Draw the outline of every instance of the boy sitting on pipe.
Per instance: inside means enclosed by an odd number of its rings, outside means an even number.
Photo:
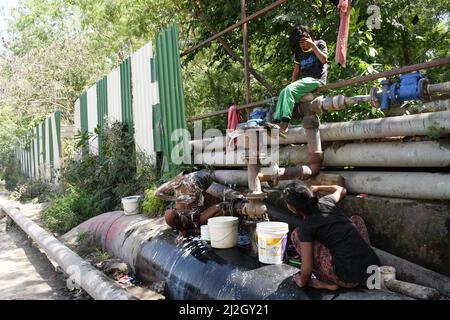
[[[290,37],[290,43],[291,49],[294,55],[294,68],[292,78],[292,83],[285,87],[279,95],[273,122],[279,124],[281,132],[287,132],[289,123],[290,122],[295,104],[300,102],[301,98],[307,94],[315,90],[319,87],[326,84],[327,79],[328,57],[327,47],[325,41],[321,40],[315,41],[312,31],[306,26],[297,26],[292,31]]]

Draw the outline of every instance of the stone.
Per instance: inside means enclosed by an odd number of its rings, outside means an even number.
[[[134,296],[140,300],[165,300],[165,297],[162,295],[149,289],[143,287],[133,286],[134,287],[130,287],[126,288],[127,291]]]
[[[103,268],[104,273],[116,279],[117,279],[124,275],[128,275],[130,269],[129,268],[127,264],[119,259],[112,259],[105,261],[102,268]]]

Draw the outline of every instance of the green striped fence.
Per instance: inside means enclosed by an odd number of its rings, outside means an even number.
[[[33,179],[44,179],[50,182],[59,183],[61,175],[60,173],[61,169],[62,148],[61,141],[61,112],[59,111],[53,114],[31,130],[27,132],[25,136],[20,139],[19,143],[15,148],[15,155],[22,173],[26,176]]]
[[[148,43],[128,58],[118,67],[83,93],[75,103],[75,131],[90,132],[89,152],[101,155],[102,143],[94,134],[95,127],[105,125],[105,119],[120,121],[128,124],[129,130],[134,134],[136,149],[143,152],[152,159],[156,159],[157,153],[161,153],[163,160],[163,168],[165,172],[171,169],[170,155],[176,143],[171,140],[171,135],[174,130],[186,128],[185,106],[179,53],[177,29],[175,24],[160,34],[157,40],[156,57],[153,56],[153,48],[152,43]],[[188,148],[187,140],[185,148]]]

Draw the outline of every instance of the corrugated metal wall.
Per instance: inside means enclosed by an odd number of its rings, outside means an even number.
[[[182,79],[177,29],[175,23],[172,26],[160,34],[156,40],[157,54],[157,58],[156,62],[157,68],[157,76],[159,87],[160,107],[160,111],[162,126],[162,136],[163,162],[162,166],[164,171],[169,171],[173,166],[173,160],[172,153],[175,147],[181,141],[172,141],[172,134],[178,129],[186,129],[186,119],[184,93]],[[186,157],[188,154],[189,142],[187,138],[182,141],[182,152]]]
[[[136,148],[155,160],[155,154],[153,138],[153,106],[159,102],[159,95],[157,83],[152,83],[151,74],[152,43],[148,43],[92,87],[75,102],[75,129],[81,131],[86,130],[93,134],[95,128],[98,124],[103,125],[105,117],[110,121],[120,121],[128,124],[130,132],[134,132]],[[96,138],[90,140],[90,152],[95,153],[99,149],[101,157],[101,142]],[[94,91],[95,89],[97,99],[93,101]],[[85,122],[90,125],[82,127]],[[82,104],[85,99],[87,104]],[[95,120],[92,116],[96,113]]]
[[[133,114],[136,148],[154,159],[155,155],[155,152],[153,140],[154,130],[152,130],[153,126],[153,105],[158,104],[159,96],[157,90],[157,86],[152,81],[151,75],[152,71],[151,60],[153,55],[152,52],[152,44],[148,43],[134,54],[131,58],[131,64],[133,104]]]
[[[98,123],[97,100],[97,85],[93,85],[87,92],[87,105],[88,127],[88,132],[93,133],[95,128],[96,128]],[[98,150],[99,148],[98,144],[98,140],[96,136],[92,135],[89,140],[89,151],[94,154],[98,154]]]
[[[62,147],[61,142],[61,112],[58,111],[49,117],[42,123],[38,125],[27,133],[25,137],[21,139],[19,143],[16,147],[16,156],[19,161],[19,166],[23,174],[31,178],[38,179],[42,178],[55,183],[59,183],[60,179]]]
[[[177,29],[175,24],[159,35],[156,41],[157,47],[157,55],[153,58],[152,49],[152,44],[148,43],[81,96],[75,104],[75,126],[76,130],[93,132],[98,123],[102,124],[102,115],[106,115],[110,121],[121,121],[129,125],[130,132],[134,133],[136,148],[156,160],[156,152],[163,152],[163,171],[169,171],[172,167],[172,159],[171,155],[176,145],[180,146],[180,141],[172,141],[172,133],[177,129],[187,129],[186,120],[185,105],[179,51]],[[90,140],[90,152],[96,152],[99,147],[98,139]],[[181,149],[184,155],[188,155],[189,145],[189,139],[184,139]]]
[[[103,79],[98,82],[96,86],[97,92],[97,122],[99,126],[99,127],[103,127],[105,125],[108,112],[108,96],[107,81],[107,77],[104,77]],[[101,137],[98,138],[99,154],[102,155],[102,146],[103,142],[101,138]]]
[[[121,104],[122,118],[122,122],[128,125],[129,132],[133,133],[134,130],[133,125],[133,121],[132,98],[132,86],[131,81],[132,83],[131,72],[131,65],[130,58],[127,58],[120,66],[120,74],[121,96]]]
[[[108,108],[108,118],[114,121],[122,121],[121,95],[120,68],[116,68],[107,76]]]

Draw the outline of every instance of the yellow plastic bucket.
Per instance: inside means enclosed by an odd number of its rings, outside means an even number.
[[[259,261],[266,264],[279,264],[283,263],[285,250],[287,243],[287,235],[289,231],[289,227],[287,223],[279,222],[262,222],[257,224],[258,249],[258,253]]]

